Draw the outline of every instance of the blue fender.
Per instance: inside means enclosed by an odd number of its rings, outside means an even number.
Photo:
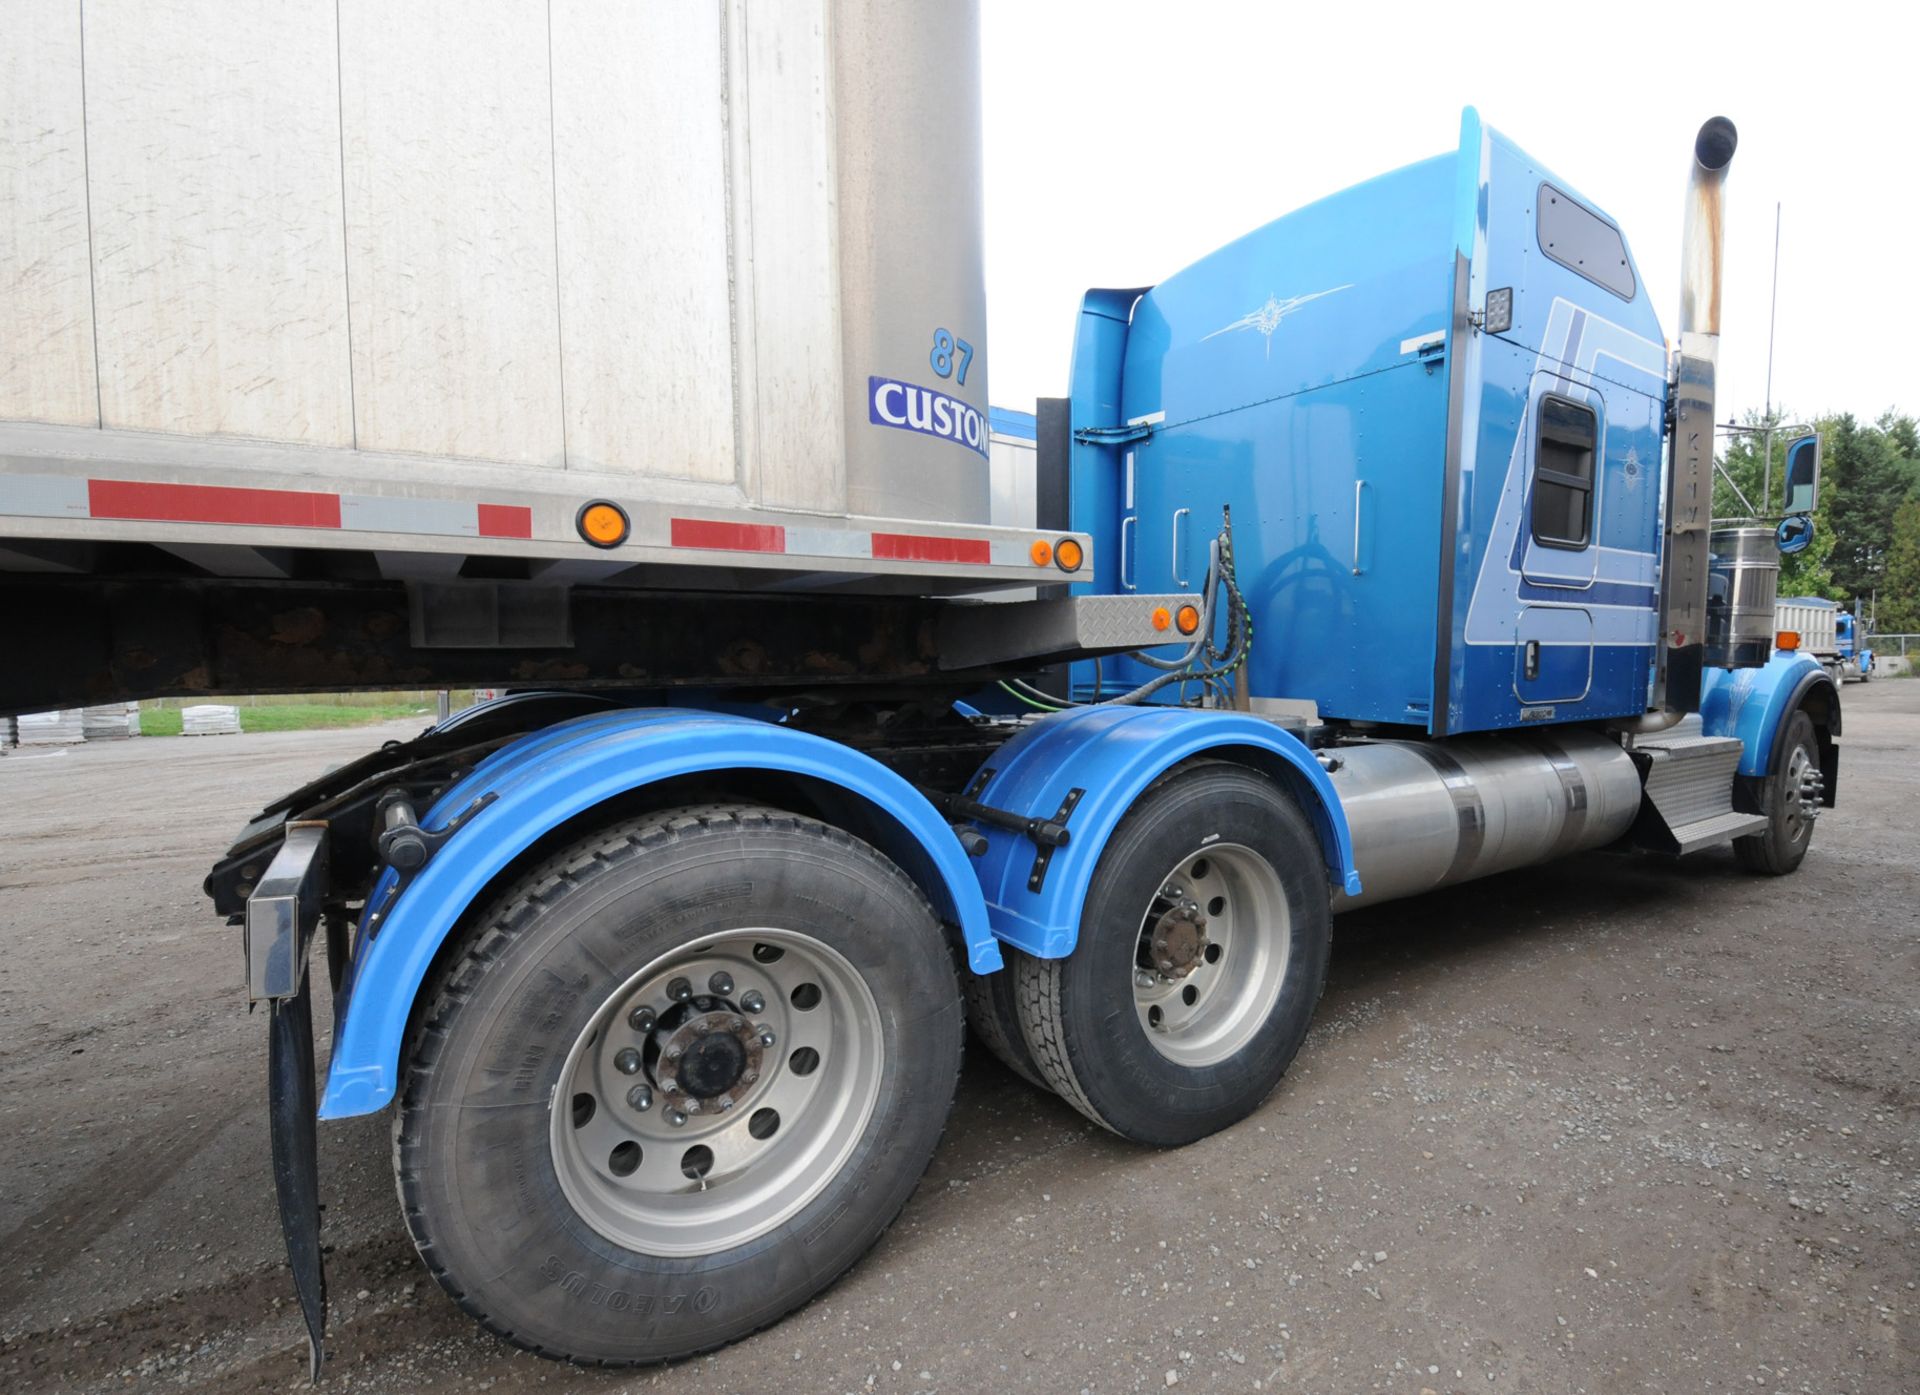
[[[1330,883],[1356,896],[1360,890],[1347,823],[1338,796],[1310,750],[1290,733],[1250,715],[1164,707],[1111,705],[1076,709],[1038,721],[990,757],[991,778],[976,798],[997,808],[1052,819],[1072,789],[1085,790],[1067,823],[1071,841],[1054,852],[1040,891],[1028,889],[1036,846],[1022,834],[981,825],[989,849],[973,866],[984,890],[995,935],[1042,959],[1063,957],[1074,949],[1083,905],[1100,855],[1121,820],[1147,786],[1179,761],[1204,754],[1234,759],[1269,773],[1291,788],[1319,835]]]
[[[557,825],[622,793],[674,776],[737,769],[786,772],[836,786],[874,806],[923,851],[935,885],[922,885],[937,910],[959,927],[974,972],[991,972],[1003,963],[978,884],[952,828],[927,800],[898,774],[846,746],[762,720],[736,715],[677,709],[623,709],[574,718],[528,735],[494,752],[436,802],[421,824],[437,830],[483,795],[495,797],[452,837],[404,889],[370,939],[363,921],[337,1021],[320,1118],[338,1118],[373,1112],[387,1105],[396,1092],[404,1037],[417,995],[439,949],[467,909],[518,855]],[[389,869],[376,883],[368,906],[380,907],[395,874]]]
[[[1775,736],[1788,717],[1804,703],[1811,691],[1822,686],[1831,694],[1834,733],[1838,730],[1838,693],[1831,677],[1818,661],[1803,651],[1776,651],[1763,667],[1734,670],[1705,668],[1700,710],[1704,735],[1737,737],[1744,745],[1738,773],[1749,777],[1768,774]]]

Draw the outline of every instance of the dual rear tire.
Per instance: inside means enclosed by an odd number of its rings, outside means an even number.
[[[776,1320],[826,1287],[867,1251],[905,1204],[942,1136],[957,1082],[965,1017],[953,951],[927,899],[897,867],[858,838],[814,820],[759,806],[700,806],[638,818],[588,836],[532,871],[496,903],[435,977],[409,1044],[393,1135],[398,1192],[415,1244],[437,1281],[478,1321],[517,1346],[578,1362],[624,1366],[683,1357],[735,1340]],[[1268,779],[1234,765],[1198,761],[1172,771],[1138,800],[1101,855],[1073,956],[1044,962],[1010,951],[1007,970],[967,982],[977,1032],[1017,1074],[1054,1090],[1102,1127],[1148,1144],[1185,1144],[1245,1117],[1275,1086],[1299,1048],[1326,975],[1330,913],[1319,845],[1299,809]]]

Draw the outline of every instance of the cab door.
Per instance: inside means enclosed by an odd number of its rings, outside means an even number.
[[[1594,630],[1592,611],[1584,604],[1596,575],[1601,440],[1604,402],[1600,395],[1553,373],[1536,374],[1532,404],[1526,523],[1517,540],[1522,551],[1519,588],[1522,605],[1516,620],[1513,691],[1523,706],[1583,701],[1592,685]]]

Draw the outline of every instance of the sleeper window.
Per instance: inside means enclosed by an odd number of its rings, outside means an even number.
[[[1588,545],[1591,536],[1596,416],[1588,407],[1559,396],[1547,395],[1540,400],[1532,499],[1532,536],[1536,542],[1546,546],[1578,550]]]

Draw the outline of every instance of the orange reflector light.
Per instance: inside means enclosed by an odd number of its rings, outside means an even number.
[[[628,516],[620,506],[605,500],[596,500],[583,505],[576,518],[576,528],[583,540],[598,548],[613,548],[624,542],[629,535],[630,523]]]
[[[1172,616],[1165,606],[1154,608],[1150,615],[1150,622],[1155,631],[1166,631],[1172,623]]]
[[[1050,544],[1044,540],[1036,540],[1030,546],[1030,556],[1034,565],[1043,567],[1049,565],[1053,561],[1054,553]]]
[[[1776,633],[1776,648],[1783,651],[1793,651],[1799,648],[1801,636],[1797,631],[1783,630]]]
[[[1176,618],[1176,626],[1182,634],[1191,635],[1200,627],[1200,613],[1195,606],[1188,604],[1179,607]]]
[[[1054,554],[1056,563],[1060,569],[1070,572],[1077,571],[1084,563],[1084,552],[1082,546],[1076,539],[1064,538],[1059,540],[1055,546]]]

